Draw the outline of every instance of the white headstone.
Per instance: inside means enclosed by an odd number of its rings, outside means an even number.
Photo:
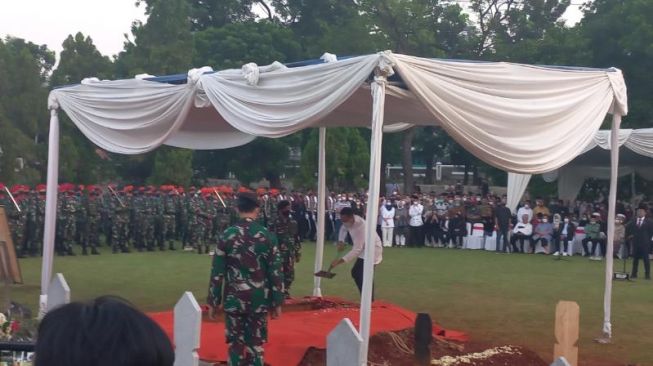
[[[47,312],[59,306],[70,303],[70,289],[62,273],[57,273],[53,278],[48,288],[47,299]]]
[[[350,319],[344,318],[332,332],[327,336],[327,366],[358,366],[359,355],[363,341],[357,330],[353,325]]]
[[[550,366],[571,366],[569,362],[564,358],[566,357],[560,357],[555,360],[554,361]]]
[[[174,366],[199,366],[199,356],[197,352],[200,346],[200,338],[202,314],[200,307],[192,293],[187,290],[175,306],[174,311],[174,329],[175,359]]]

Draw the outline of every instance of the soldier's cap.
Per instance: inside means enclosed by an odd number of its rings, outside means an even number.
[[[246,202],[255,204],[258,208],[259,204],[259,203],[257,195],[253,192],[239,192],[237,198],[239,202],[241,202],[246,201]]]
[[[592,217],[599,217],[601,216],[600,213],[596,212],[594,212],[593,214],[592,212]]]
[[[627,217],[623,214],[617,214],[616,217],[619,218],[625,219]]]

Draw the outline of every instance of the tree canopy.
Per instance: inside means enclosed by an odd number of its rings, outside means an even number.
[[[629,90],[630,114],[624,118],[623,127],[646,127],[652,125],[653,76],[648,69],[653,53],[653,29],[649,18],[653,11],[653,2],[646,0],[595,0],[583,7],[584,17],[578,25],[568,26],[562,18],[571,0],[472,0],[461,2],[442,0],[137,0],[135,6],[143,6],[148,18],[146,22],[134,22],[121,52],[112,58],[101,55],[89,36],[79,33],[66,37],[55,69],[55,54],[44,46],[16,38],[0,40],[0,174],[5,183],[34,183],[45,179],[48,115],[45,107],[48,91],[54,86],[78,83],[85,77],[112,78],[130,78],[142,73],[160,75],[184,72],[192,67],[237,68],[248,62],[267,64],[274,61],[287,62],[319,57],[324,51],[348,56],[388,49],[425,57],[461,58],[546,64],[622,68]],[[278,186],[284,174],[302,186],[315,184],[318,131],[306,131],[278,140],[258,139],[246,146],[220,151],[193,151],[166,147],[140,156],[120,156],[103,151],[91,143],[62,115],[61,179],[82,183],[120,180],[138,183],[197,183],[210,178],[225,178],[231,174],[244,183],[256,182],[264,178]],[[430,167],[436,162],[463,164],[470,170],[491,169],[465,151],[439,128],[412,128],[402,134],[384,136],[383,163],[404,164],[405,185],[412,187],[412,162],[418,161]],[[327,141],[327,160],[331,187],[362,188],[367,180],[369,155],[369,131],[364,129],[338,129],[329,129]],[[427,181],[432,179],[432,171],[427,169]],[[298,162],[294,152],[302,152]]]

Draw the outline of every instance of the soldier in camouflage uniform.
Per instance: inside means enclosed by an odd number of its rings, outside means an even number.
[[[203,206],[202,198],[197,194],[193,186],[189,191],[189,197],[187,201],[187,206],[186,206],[188,218],[188,235],[189,237],[187,245],[192,248],[197,250],[201,254],[200,240],[203,236],[203,228],[200,216],[202,214]]]
[[[140,252],[144,251],[146,245],[145,241],[146,217],[146,203],[143,193],[144,187],[135,190],[130,207],[131,208],[130,213],[131,218],[130,220],[131,228],[130,233],[133,240],[134,248]]]
[[[36,216],[35,235],[35,239],[34,246],[36,249],[35,255],[39,255],[39,253],[42,253],[43,246],[44,226],[45,218],[46,196],[46,186],[45,184],[37,186],[37,190],[38,194],[36,199],[35,210],[37,211]]]
[[[301,252],[301,242],[298,233],[296,221],[290,215],[290,211],[291,205],[289,201],[280,201],[277,207],[278,211],[277,217],[270,229],[277,237],[282,264],[282,271],[284,279],[284,296],[289,299],[290,295],[289,292],[295,275],[294,267],[296,262],[300,262]]]
[[[61,234],[61,255],[67,255],[74,256],[73,245],[75,240],[77,227],[76,228],[77,220],[77,216],[76,214],[79,209],[79,203],[72,188],[65,190],[64,195],[61,200],[61,225],[62,229]]]
[[[42,238],[42,223],[39,222],[39,195],[36,189],[30,192],[30,196],[26,203],[27,208],[26,243],[22,254],[26,255],[35,256],[39,254],[39,245]]]
[[[112,252],[117,254],[119,250],[125,253],[129,253],[129,229],[128,225],[130,210],[128,205],[129,203],[124,191],[119,194],[120,200],[119,202],[117,197],[112,197],[111,203],[112,229],[111,227],[112,237],[111,241],[112,243]]]
[[[143,206],[141,210],[144,217],[144,222],[145,224],[142,229],[142,234],[144,243],[148,251],[154,251],[155,241],[155,216],[156,206],[153,188],[151,186],[146,192],[143,198]]]
[[[29,203],[27,198],[25,195],[26,192],[23,186],[15,185],[17,186],[12,187],[11,192],[20,210],[20,212],[8,196],[8,203],[5,207],[10,223],[10,228],[12,233],[12,237],[18,257],[24,257],[26,252],[27,233],[28,209]]]
[[[178,205],[174,190],[170,190],[162,199],[163,220],[163,224],[160,235],[161,237],[160,247],[166,240],[168,243],[168,250],[175,250],[174,241],[176,234],[176,210]]]
[[[215,243],[215,239],[212,235],[214,231],[213,228],[214,219],[215,219],[217,215],[216,202],[217,197],[213,194],[207,193],[204,205],[202,222],[203,230],[203,236],[202,241],[204,245],[204,253],[209,253],[209,246]]]
[[[95,187],[87,187],[88,195],[84,201],[84,209],[86,213],[86,233],[83,235],[85,239],[81,242],[83,255],[88,255],[88,247],[90,244],[91,250],[91,254],[96,255],[100,254],[97,249],[99,242],[99,234],[101,219],[101,209],[102,203],[99,198],[100,191]]]
[[[280,257],[274,236],[256,221],[259,209],[256,196],[251,193],[242,193],[238,199],[239,222],[225,231],[218,245],[213,261],[208,301],[211,308],[210,316],[215,317],[216,308],[223,308],[225,313],[226,341],[229,345],[228,362],[229,366],[263,366],[263,345],[267,340],[267,312],[272,309],[272,318],[280,317],[283,300],[283,277],[281,273]]]

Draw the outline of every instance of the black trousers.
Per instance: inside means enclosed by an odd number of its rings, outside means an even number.
[[[567,252],[568,248],[568,244],[574,239],[567,237],[563,237],[565,238],[556,238],[555,241],[555,250],[562,253],[561,249],[563,249],[564,252]],[[563,244],[563,248],[561,247],[561,243]]]
[[[424,231],[424,227],[422,226],[410,226],[409,232],[408,245],[409,246],[423,247],[424,245],[425,240]]]
[[[529,236],[524,235],[520,233],[516,233],[518,234],[513,234],[510,240],[513,250],[513,252],[518,252],[523,253],[524,251],[524,245],[526,240],[531,241],[531,237]],[[516,242],[519,241],[521,250],[518,247],[517,249]]]
[[[634,250],[633,263],[631,275],[633,277],[637,277],[638,273],[639,262],[640,258],[643,261],[644,265],[645,274],[646,278],[650,278],[650,265],[649,252],[648,248],[635,247]]]
[[[363,281],[364,275],[364,260],[358,257],[355,263],[351,270],[351,275],[360,293],[362,294]],[[374,285],[373,283],[372,296],[372,301],[374,301]]]

